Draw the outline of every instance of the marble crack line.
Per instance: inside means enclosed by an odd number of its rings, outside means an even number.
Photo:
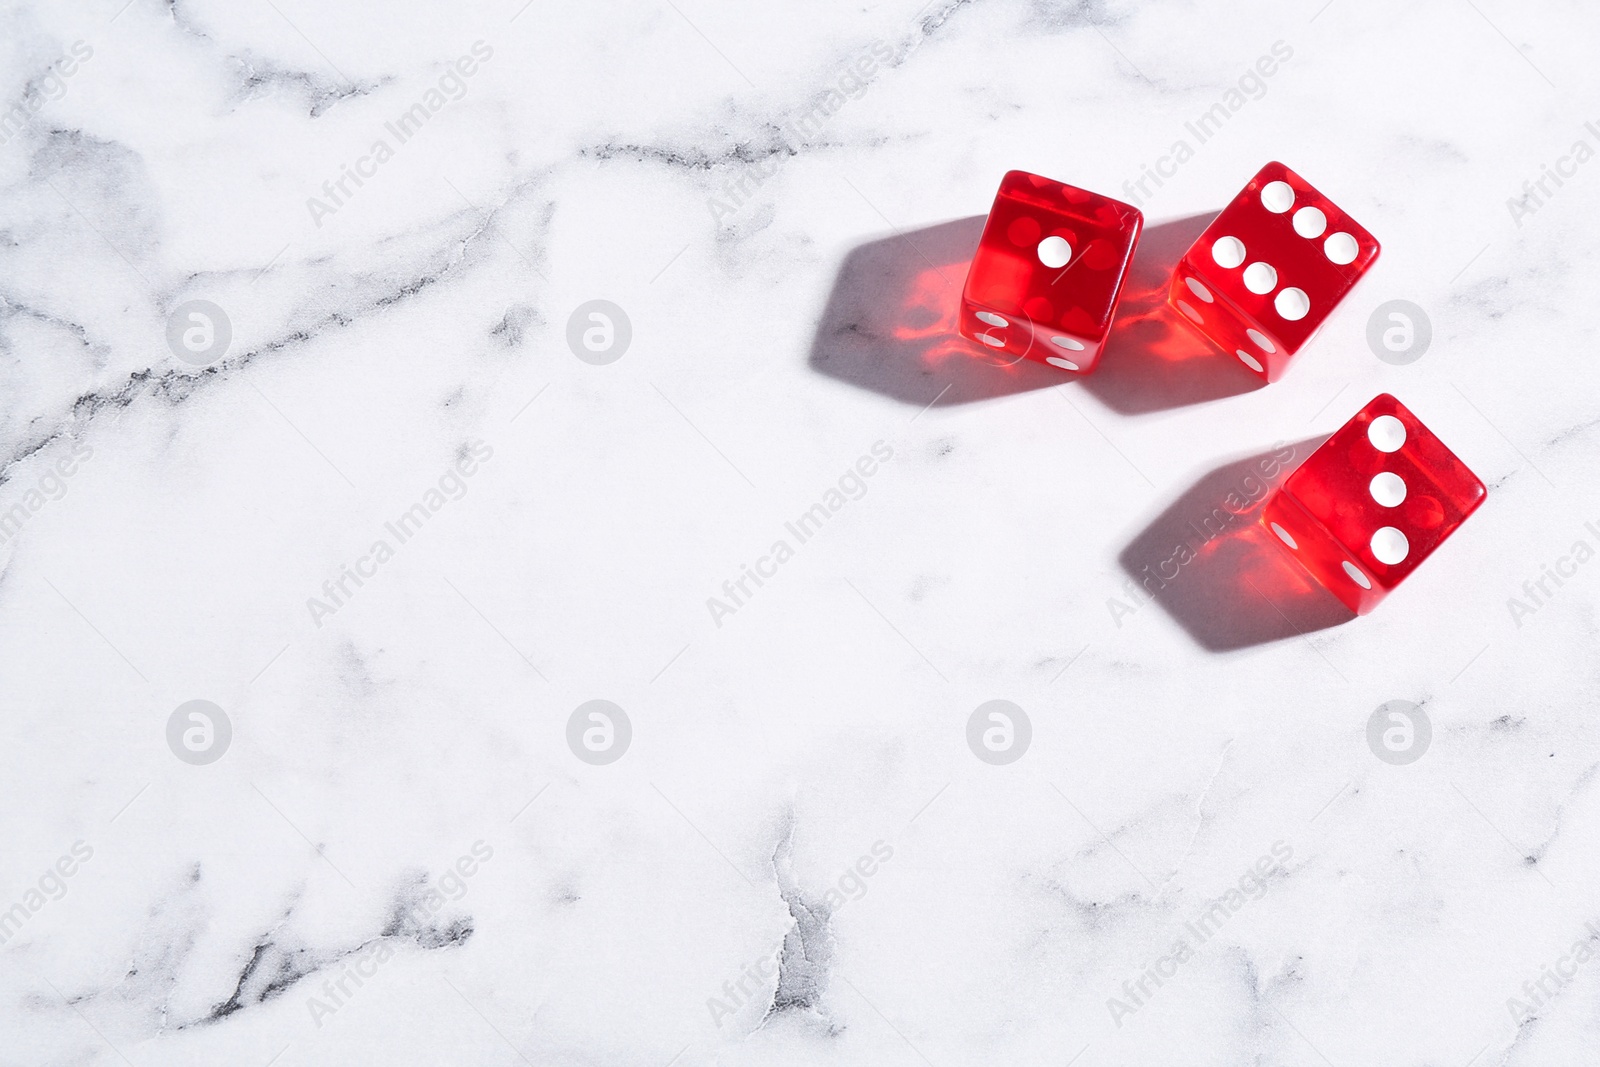
[[[447,923],[423,925],[409,915],[418,905],[407,906],[407,898],[403,893],[395,898],[390,917],[379,933],[345,949],[319,952],[304,947],[286,948],[279,941],[289,919],[287,914],[254,944],[228,998],[212,1008],[208,1014],[176,1029],[212,1025],[248,1008],[274,1000],[303,981],[386,943],[401,947],[411,944],[424,951],[461,946],[470,940],[476,929],[471,917],[461,916]],[[263,981],[255,981],[259,973]]]
[[[514,185],[510,193],[491,208],[482,208],[471,200],[446,176],[443,180],[472,211],[482,215],[478,228],[461,240],[458,247],[464,259],[468,245],[485,233],[495,236],[544,281],[548,283],[549,279],[529,257],[504,233],[495,227],[499,217],[524,191],[539,187],[548,176],[548,171],[539,177],[527,179]],[[541,232],[547,230],[554,216],[555,203],[546,200],[540,221]]]
[[[962,8],[972,5],[976,0],[948,0],[938,10],[926,15],[922,14],[934,3],[930,0],[913,18],[919,22],[918,31],[922,37],[932,37],[938,34],[949,20]]]
[[[659,163],[669,168],[696,171],[710,171],[728,167],[736,167],[765,162],[776,156],[793,156],[797,152],[778,136],[778,127],[766,121],[761,126],[773,132],[773,141],[768,147],[753,149],[749,140],[743,140],[719,152],[690,149],[685,150],[637,143],[607,143],[579,148],[577,156],[605,161],[621,157],[631,157],[638,161]]]
[[[1571,439],[1581,437],[1596,427],[1600,425],[1600,418],[1594,418],[1563,429],[1547,439],[1539,450],[1541,454],[1551,451],[1564,444]]]
[[[1216,766],[1195,804],[1196,821],[1194,830],[1188,843],[1175,864],[1171,874],[1161,882],[1157,892],[1163,891],[1177,877],[1194,850],[1199,837],[1206,823],[1204,804],[1213,791],[1223,771],[1233,742],[1231,737],[1223,747]]]
[[[268,59],[253,63],[249,52],[224,57],[235,67],[238,99],[248,100],[264,89],[284,88],[305,98],[310,119],[317,119],[344,100],[370,95],[398,80],[389,75],[373,80],[364,79],[343,85],[310,71],[281,66]]]
[[[786,816],[784,828],[774,848],[771,863],[781,899],[791,919],[791,925],[783,940],[779,954],[777,975],[771,1000],[757,1028],[762,1028],[775,1017],[790,1012],[804,1012],[826,1019],[820,1007],[831,977],[833,940],[830,925],[831,917],[826,905],[808,903],[794,874],[792,861],[795,820],[791,810]]]
[[[79,323],[36,308],[0,293],[0,306],[10,311],[11,315],[20,315],[61,330],[73,336],[87,349],[105,351],[105,345],[97,346],[90,336],[86,327]]]
[[[451,238],[454,249],[445,263],[354,307],[333,309],[311,324],[294,329],[224,362],[197,370],[176,367],[160,370],[153,366],[129,372],[120,388],[80,393],[55,428],[13,448],[9,459],[0,464],[0,485],[9,478],[14,467],[65,436],[78,436],[98,414],[108,410],[125,410],[144,396],[163,398],[175,407],[187,400],[209,381],[220,379],[267,356],[321,339],[329,330],[346,328],[371,315],[402,303],[454,275],[467,260],[467,249],[488,227],[489,219],[478,220],[476,229],[463,238]]]
[[[1560,836],[1569,805],[1592,784],[1600,771],[1600,762],[1592,764],[1577,777],[1567,796],[1557,807],[1550,831],[1543,840],[1529,849],[1527,859],[1536,864],[1542,862],[1547,851]]]

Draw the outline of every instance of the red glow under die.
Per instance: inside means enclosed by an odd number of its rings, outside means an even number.
[[[959,333],[991,350],[1047,363],[1067,371],[1087,374],[1099,362],[1113,313],[1142,225],[1143,215],[1131,205],[1021,171],[1005,174],[966,278],[959,324]]]
[[[1487,489],[1471,470],[1394,397],[1384,393],[1370,402],[1298,467],[1268,501],[1261,520],[1284,546],[1327,589],[1358,614],[1366,614],[1438,548],[1485,499]]]
[[[1168,300],[1182,318],[1218,347],[1265,381],[1277,381],[1291,357],[1308,341],[1379,255],[1380,246],[1370,233],[1293,171],[1277,161],[1267,164],[1209,226],[1181,260],[1173,275]]]

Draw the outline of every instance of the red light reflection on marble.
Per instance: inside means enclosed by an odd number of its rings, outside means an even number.
[[[920,270],[912,275],[897,313],[891,334],[898,341],[919,346],[922,360],[931,367],[938,367],[951,359],[965,359],[1014,373],[1025,357],[996,352],[960,336],[958,332],[962,290],[970,263],[968,258],[957,262]]]

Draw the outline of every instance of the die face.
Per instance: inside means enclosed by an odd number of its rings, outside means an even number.
[[[1369,608],[1406,578],[1454,532],[1484,501],[1487,489],[1465,464],[1395,398],[1385,393],[1374,399],[1333,435],[1287,479],[1278,494],[1299,511],[1268,507],[1268,519],[1276,518],[1295,540],[1299,530],[1312,547],[1307,551],[1292,549],[1322,582],[1344,600],[1353,597]],[[1336,552],[1327,558],[1320,540],[1324,533]]]
[[[1345,604],[1354,614],[1366,614],[1386,596],[1388,590],[1378,585],[1352,561],[1351,554],[1288,493],[1275,492],[1263,510],[1261,521],[1287,551],[1325,588]]]
[[[1180,267],[1173,275],[1168,302],[1215,345],[1232,354],[1246,368],[1265,381],[1276,381],[1281,375],[1288,359],[1287,353],[1265,332],[1262,324],[1252,319],[1228,298],[1224,291],[1212,288],[1193,273]]]
[[[999,353],[1011,356],[1007,363],[1026,358],[1042,361],[1065,371],[1086,374],[1097,365],[1104,347],[1105,335],[1095,337],[1090,330],[1075,331],[1038,323],[1016,312],[1000,313],[995,310],[993,303],[978,303],[962,298],[960,333]]]
[[[1142,224],[1142,214],[1130,205],[1026,172],[1012,171],[1004,176],[967,275],[959,332],[987,347],[1086,374],[1098,361]]]
[[[1173,290],[1175,307],[1180,287],[1191,277],[1228,302],[1265,341],[1254,345],[1226,345],[1230,337],[1214,335],[1205,323],[1196,328],[1232,354],[1242,349],[1264,365],[1268,380],[1306,343],[1378,257],[1381,248],[1370,232],[1283,163],[1273,162],[1264,166],[1223,210],[1182,258],[1176,271]]]

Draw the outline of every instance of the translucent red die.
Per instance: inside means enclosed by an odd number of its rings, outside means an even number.
[[[1379,256],[1380,245],[1365,228],[1288,167],[1271,161],[1215,219],[1182,258],[1174,271],[1168,298],[1175,310],[1202,335],[1265,381],[1277,381],[1290,359],[1305,345]]]
[[[1071,372],[1089,373],[1100,359],[1116,305],[1143,222],[1141,211],[1127,204],[1023,171],[1009,171],[1003,178],[966,278],[958,329],[962,335],[996,352],[1037,360]]]
[[[1397,399],[1385,393],[1371,401],[1304,461],[1269,498],[1261,519],[1286,549],[1325,587],[1358,614],[1366,614],[1441,545],[1485,499],[1486,489],[1480,479]]]

